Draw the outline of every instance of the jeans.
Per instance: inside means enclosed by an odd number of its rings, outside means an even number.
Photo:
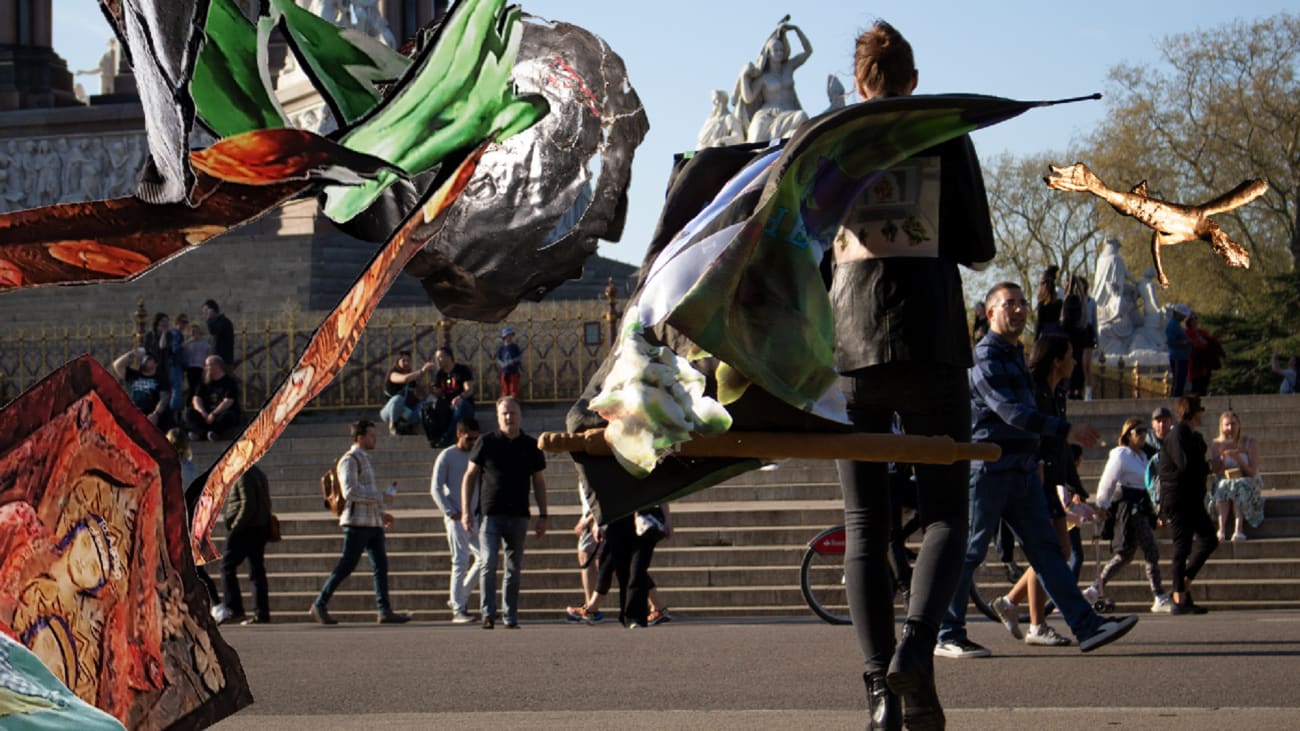
[[[379,415],[382,421],[393,430],[403,429],[417,421],[417,413],[415,409],[409,408],[405,405],[406,398],[405,393],[399,393],[391,397],[381,409]]]
[[[885,463],[842,460],[837,462],[845,503],[846,548],[845,555],[846,590],[853,622],[869,673],[884,673],[895,652],[893,590],[889,567],[891,528],[894,521]],[[906,432],[913,435],[948,435],[959,441],[969,441],[971,424],[966,369],[938,364],[898,362],[865,368],[840,379],[840,387],[847,396],[849,416],[858,431],[888,433],[895,410],[901,415]],[[961,557],[966,548],[968,461],[945,465],[916,465],[917,502],[924,533],[910,585],[907,620],[925,625],[932,632],[939,626],[960,576]]]
[[[1171,397],[1179,397],[1184,395],[1186,382],[1187,381],[1190,362],[1189,358],[1185,357],[1176,359],[1170,356],[1169,361],[1171,380]]]
[[[482,610],[484,619],[493,618],[496,612],[496,575],[502,543],[505,544],[505,568],[502,595],[502,613],[505,624],[516,624],[518,619],[518,601],[525,543],[529,520],[527,516],[498,516],[485,516],[480,524],[479,573],[479,585]]]
[[[1043,490],[1035,474],[1016,470],[991,472],[981,467],[971,473],[969,492],[970,516],[969,541],[960,581],[950,603],[939,634],[939,642],[966,640],[966,616],[969,594],[975,572],[984,560],[999,519],[1006,520],[1019,540],[1026,559],[1034,569],[1052,601],[1061,612],[1074,635],[1081,640],[1094,634],[1102,620],[1083,597],[1065,560],[1056,530],[1050,521]]]
[[[237,572],[239,565],[246,559],[249,564],[249,576],[254,588],[252,605],[254,616],[265,619],[269,617],[269,592],[264,563],[265,538],[260,536],[242,536],[234,533],[228,537],[221,560],[222,578],[225,605],[234,617],[245,615]]]
[[[1083,543],[1081,535],[1081,529],[1076,528],[1068,531],[1071,550],[1071,554],[1068,563],[1071,572],[1077,584],[1081,574],[1082,566],[1084,561],[1083,552]]]
[[[470,592],[470,582],[476,579],[479,560],[478,535],[466,531],[460,521],[444,517],[444,522],[450,554],[451,568],[449,592],[451,606],[455,614],[467,613],[467,604]],[[475,573],[470,572],[471,559],[474,563]]]
[[[388,589],[388,561],[386,553],[384,528],[378,527],[343,526],[344,537],[343,554],[322,588],[314,603],[318,606],[325,607],[335,591],[357,566],[363,551],[368,555],[372,568],[373,579],[378,611],[382,614],[392,612]]]

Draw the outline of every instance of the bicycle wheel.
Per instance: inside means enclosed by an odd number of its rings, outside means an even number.
[[[987,618],[993,622],[1000,623],[1000,619],[981,595],[979,585],[973,581],[969,595],[971,604],[982,614]]]
[[[832,624],[850,624],[844,573],[844,526],[836,526],[823,531],[810,542],[801,562],[800,585],[804,598],[810,609],[823,620]]]

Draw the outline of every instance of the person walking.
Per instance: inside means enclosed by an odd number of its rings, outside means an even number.
[[[1184,323],[1192,314],[1191,308],[1186,303],[1172,306],[1165,331],[1171,381],[1171,396],[1180,398],[1184,393],[1188,377],[1191,352],[1191,342],[1186,332]]]
[[[478,575],[479,551],[477,530],[466,530],[462,522],[464,507],[461,497],[461,488],[469,463],[470,451],[479,439],[479,423],[472,417],[465,417],[456,425],[456,441],[454,445],[443,450],[435,461],[431,486],[431,496],[442,513],[450,556],[449,605],[453,612],[452,621],[458,624],[470,623],[475,620],[467,611],[470,584]],[[472,561],[475,571],[470,571]]]
[[[518,629],[518,606],[526,536],[529,522],[529,491],[531,487],[538,511],[534,527],[537,538],[545,535],[548,521],[546,486],[543,471],[547,463],[534,438],[523,432],[521,407],[514,397],[502,397],[496,404],[498,431],[483,435],[471,450],[467,469],[461,486],[462,524],[467,532],[475,529],[473,493],[478,488],[478,513],[483,517],[477,527],[480,539],[479,584],[484,629],[494,629],[496,609],[496,574],[503,543],[506,563],[501,604],[504,626],[509,629]]]
[[[1084,596],[1094,605],[1105,597],[1105,585],[1114,574],[1130,562],[1140,547],[1144,556],[1144,567],[1154,598],[1151,609],[1153,613],[1172,611],[1171,601],[1164,591],[1159,566],[1159,549],[1153,532],[1156,526],[1156,512],[1150,496],[1145,487],[1147,458],[1142,450],[1149,431],[1137,417],[1124,421],[1116,447],[1111,450],[1098,483],[1097,506],[1104,510],[1110,510],[1113,522],[1112,558],[1102,567],[1096,580],[1084,590]]]
[[[336,463],[337,476],[346,506],[339,518],[339,524],[343,529],[344,541],[342,555],[311,606],[308,614],[319,623],[329,625],[338,623],[327,611],[327,605],[336,590],[355,568],[363,551],[367,554],[371,564],[378,611],[378,622],[384,624],[400,624],[410,620],[409,614],[395,612],[392,608],[388,589],[388,562],[385,543],[385,530],[393,524],[392,515],[385,510],[386,498],[376,485],[375,474],[368,455],[377,445],[375,423],[364,419],[351,425],[352,446]],[[396,482],[389,488],[395,493]]]
[[[1001,448],[1001,457],[996,462],[972,462],[970,484],[970,535],[960,580],[943,621],[935,654],[947,658],[976,658],[990,656],[989,650],[967,638],[966,612],[973,575],[983,561],[998,520],[1005,519],[1014,531],[1028,560],[1077,639],[1081,652],[1091,652],[1123,636],[1138,622],[1137,616],[1103,617],[1097,614],[1083,597],[1067,565],[1059,539],[1050,522],[1038,471],[1040,436],[1047,435],[1093,445],[1100,437],[1095,429],[1040,412],[1036,406],[1033,381],[1026,364],[1020,339],[1026,326],[1028,303],[1018,283],[1005,282],[995,285],[984,299],[990,314],[990,333],[977,347],[970,375],[973,442],[993,442]]]
[[[270,623],[269,589],[264,562],[265,547],[270,537],[272,509],[267,478],[261,469],[253,464],[232,486],[222,510],[228,533],[221,561],[224,612],[217,615],[218,623],[237,621],[245,625]],[[253,613],[251,617],[245,614],[237,572],[239,567],[246,559],[249,565],[249,576],[254,588],[252,603]]]
[[[1206,461],[1207,445],[1198,430],[1204,410],[1198,396],[1184,396],[1177,400],[1174,411],[1177,422],[1166,438],[1159,459],[1160,498],[1159,509],[1161,517],[1170,525],[1173,545],[1172,568],[1173,578],[1172,613],[1178,615],[1207,613],[1207,609],[1194,603],[1190,595],[1191,583],[1219,544],[1214,525],[1206,509],[1207,480],[1211,471],[1222,471],[1222,462],[1217,458],[1211,462]]]

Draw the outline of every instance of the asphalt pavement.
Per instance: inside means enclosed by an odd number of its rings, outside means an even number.
[[[222,628],[242,658],[256,703],[215,727],[224,730],[579,728],[674,729],[864,728],[866,722],[859,653],[852,628],[805,620],[693,620],[678,616],[673,623],[629,631],[612,622],[589,626],[552,622],[524,623],[518,631],[429,621],[396,626],[345,623],[334,627],[298,624]],[[1126,638],[1085,656],[1075,648],[1038,648],[1015,641],[997,624],[973,620],[969,636],[993,650],[993,658],[964,660],[936,658],[937,681],[952,729],[1048,728],[1053,729],[1299,729],[1300,612],[1219,612],[1201,616],[1146,615]]]

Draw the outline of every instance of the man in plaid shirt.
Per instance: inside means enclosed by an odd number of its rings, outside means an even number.
[[[385,528],[392,525],[392,516],[385,511],[385,494],[378,489],[368,453],[376,447],[377,439],[374,422],[361,420],[352,425],[353,444],[337,463],[336,469],[346,506],[339,519],[344,533],[343,554],[308,612],[320,624],[337,624],[327,611],[327,604],[338,587],[354,570],[363,551],[367,553],[371,562],[380,623],[406,623],[411,615],[392,611],[388,589],[388,563],[385,546]]]
[[[1018,284],[1007,282],[996,285],[985,298],[991,330],[976,346],[974,364],[969,373],[972,416],[972,442],[996,442],[1003,451],[997,462],[972,462],[970,488],[970,534],[962,576],[940,630],[935,656],[972,659],[991,655],[988,649],[967,639],[965,617],[973,574],[983,560],[1000,520],[1006,520],[1019,539],[1024,553],[1086,653],[1123,636],[1137,623],[1137,616],[1100,617],[1084,599],[1065,560],[1059,540],[1050,521],[1040,475],[1038,452],[1040,435],[1053,435],[1086,444],[1096,444],[1100,434],[1090,426],[1076,425],[1038,411],[1034,394],[1034,386],[1020,341],[1027,319],[1028,303]]]

